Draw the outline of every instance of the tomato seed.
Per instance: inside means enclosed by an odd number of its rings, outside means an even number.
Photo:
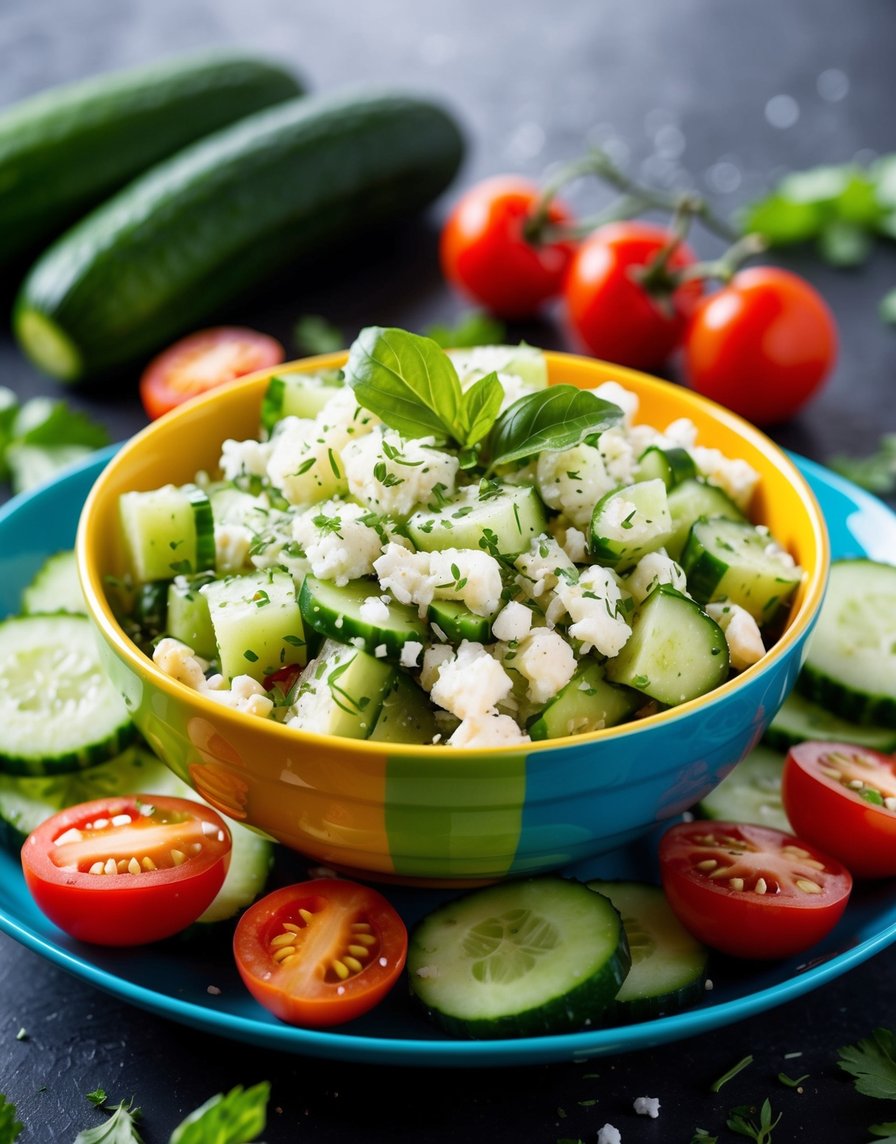
[[[809,894],[818,894],[822,892],[821,887],[810,880],[801,878],[796,880],[796,886],[800,889]]]
[[[763,877],[759,877],[755,885],[754,889],[757,894],[765,894],[768,888],[766,880]]]

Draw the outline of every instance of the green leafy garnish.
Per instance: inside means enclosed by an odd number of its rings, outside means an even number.
[[[103,1123],[92,1128],[82,1130],[75,1139],[74,1144],[144,1144],[136,1126],[136,1121],[141,1111],[134,1107],[132,1102],[122,1101],[114,1110],[110,1118]]]
[[[855,1088],[859,1093],[880,1099],[896,1099],[896,1043],[892,1029],[878,1028],[873,1031],[871,1037],[862,1039],[856,1044],[843,1047],[838,1052],[840,1068],[854,1077]]]
[[[765,1099],[760,1109],[759,1121],[758,1126],[754,1121],[746,1119],[748,1114],[753,1111],[747,1106],[742,1106],[732,1109],[726,1123],[729,1129],[736,1133],[752,1140],[757,1144],[771,1144],[773,1130],[781,1120],[781,1113],[772,1120],[772,1110],[769,1100]]]
[[[896,288],[888,292],[882,299],[879,306],[879,313],[882,320],[888,324],[896,325]]]
[[[98,1088],[92,1092],[86,1094],[86,1099],[96,1106],[101,1107],[107,1102],[107,1094],[102,1088]]]
[[[109,436],[105,428],[61,400],[38,397],[21,404],[9,388],[0,387],[0,479],[11,481],[15,493],[23,492],[48,479],[66,467],[109,442]]]
[[[882,1138],[882,1144],[896,1144],[896,1122],[889,1122],[871,1125],[868,1130],[873,1136]]]
[[[711,1134],[705,1129],[697,1127],[689,1144],[717,1144],[718,1140],[717,1136]]]
[[[574,447],[590,435],[599,433],[619,423],[623,416],[621,408],[587,391],[568,385],[558,385],[523,396],[513,403],[496,421],[487,444],[491,468],[535,455],[545,449],[560,450]]]
[[[4,1095],[0,1094],[0,1144],[13,1144],[23,1129],[24,1125],[16,1119],[16,1107],[8,1101]]]
[[[854,457],[839,455],[830,459],[829,465],[833,470],[862,487],[876,493],[886,495],[896,491],[896,432],[883,435],[875,452],[865,457]]]
[[[723,1086],[746,1068],[753,1063],[754,1057],[751,1054],[744,1057],[712,1083],[709,1090],[714,1093],[718,1093]]]
[[[463,405],[465,445],[472,446],[479,442],[491,429],[498,415],[504,394],[496,374],[492,372],[477,380],[464,395]]]
[[[504,324],[491,316],[477,310],[464,315],[453,327],[437,323],[427,327],[424,332],[430,338],[443,348],[468,348],[484,345],[500,344],[505,340],[506,332]]]
[[[796,1078],[793,1078],[782,1072],[778,1074],[778,1081],[788,1087],[794,1088],[798,1088],[804,1081],[808,1079],[810,1074],[804,1074]]]
[[[271,1087],[266,1081],[247,1089],[237,1085],[227,1093],[214,1096],[188,1116],[171,1134],[169,1144],[249,1144],[264,1130],[266,1123],[266,1109]]]
[[[339,328],[320,315],[302,315],[295,323],[293,330],[293,339],[298,351],[302,354],[315,355],[335,352],[344,348],[344,338]]]

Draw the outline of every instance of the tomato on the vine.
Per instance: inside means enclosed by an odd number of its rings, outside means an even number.
[[[104,798],[67,808],[47,819],[27,837],[21,852],[24,879],[37,905],[55,924],[78,940],[110,946],[142,945],[173,935],[193,923],[213,901],[224,881],[231,855],[231,836],[222,818],[210,807],[182,798],[142,794]]]
[[[736,957],[764,959],[783,957],[805,950],[824,937],[842,916],[852,888],[852,876],[841,863],[803,839],[763,826],[700,820],[673,825],[661,838],[659,854],[661,878],[669,903],[684,925],[705,944]]]
[[[234,951],[237,967],[245,985],[258,1002],[288,1024],[317,1028],[341,1024],[365,1013],[383,999],[398,979],[407,958],[407,931],[397,912],[378,891],[347,880],[322,878],[278,889],[254,904],[241,917],[234,936]]]
[[[693,389],[758,424],[773,424],[792,418],[820,388],[834,364],[837,351],[836,321],[819,293],[799,275],[776,267],[756,266],[735,273],[728,284],[701,300],[685,333],[683,363],[685,378]]]
[[[782,798],[787,815],[795,831],[839,859],[858,877],[887,877],[896,875],[896,757],[866,748],[843,743],[808,741],[792,747],[788,753],[782,777]]]
[[[530,239],[526,231],[541,196],[538,186],[525,178],[514,176],[496,176],[475,185],[464,193],[450,212],[441,233],[440,257],[443,274],[459,290],[501,318],[520,318],[533,316],[543,304],[559,295],[574,246],[570,241],[539,241],[536,235]],[[547,224],[552,226],[571,222],[571,214],[557,199],[551,201],[547,213]]]
[[[579,247],[569,268],[564,290],[567,317],[575,337],[589,353],[610,362],[639,369],[659,369],[680,343],[687,322],[703,290],[698,280],[663,286],[664,273],[659,273],[655,289],[643,279],[646,269],[672,240],[669,230],[648,222],[633,220],[607,224],[594,231]],[[670,276],[697,261],[694,252],[682,241],[672,251],[664,268]]]
[[[193,397],[255,371],[282,363],[285,359],[284,347],[270,335],[242,327],[218,327],[196,332],[177,341],[153,359],[144,370],[139,383],[139,394],[147,415],[153,420]]]

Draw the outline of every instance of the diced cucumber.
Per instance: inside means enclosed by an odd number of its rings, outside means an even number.
[[[723,517],[730,520],[742,521],[746,519],[743,513],[721,488],[700,479],[687,479],[669,490],[668,504],[672,525],[672,533],[664,546],[672,559],[679,560],[692,526],[700,517]]]
[[[22,592],[22,611],[27,614],[63,612],[75,614],[86,614],[86,608],[77,572],[74,550],[63,550],[50,555],[43,563]]]
[[[797,682],[798,689],[811,700],[855,723],[896,727],[896,566],[864,559],[833,562],[825,598],[815,629],[809,639],[807,658]]]
[[[307,663],[307,649],[302,618],[293,578],[282,569],[272,568],[244,575],[212,581],[199,589],[208,604],[222,674],[229,679],[246,674],[260,681],[287,665]]]
[[[639,1021],[665,1016],[688,1007],[704,996],[709,950],[687,931],[672,910],[661,887],[646,883],[593,880],[587,883],[589,889],[608,898],[621,915],[631,955],[631,968],[621,986],[608,1016],[619,1023]]]
[[[493,554],[516,555],[528,549],[531,540],[546,530],[547,521],[544,506],[532,485],[507,485],[483,494],[476,485],[463,489],[451,503],[436,511],[426,509],[417,511],[407,520],[406,532],[418,549],[428,551],[456,548],[483,549]]]
[[[465,640],[482,643],[490,642],[492,635],[491,625],[494,617],[480,616],[470,611],[461,601],[449,600],[433,600],[428,609],[428,620],[433,626],[438,628],[448,642],[458,644]]]
[[[222,481],[209,486],[207,490],[213,518],[215,524],[241,524],[253,531],[260,531],[267,525],[270,514],[269,504],[265,497],[254,495],[230,481]]]
[[[214,579],[207,573],[202,573],[197,576],[178,576],[166,586],[167,590],[166,604],[167,608],[166,629],[168,633],[190,647],[200,657],[211,660],[217,656],[217,647],[208,602],[200,589]]]
[[[596,1022],[612,1003],[629,968],[630,958],[621,919],[609,900],[578,882],[549,876],[494,885],[450,901],[425,917],[411,934],[407,965],[412,992],[439,1023],[452,1032],[476,1038],[548,1034],[580,1029]]]
[[[793,833],[783,806],[781,796],[781,778],[784,761],[784,755],[760,744],[744,757],[717,787],[698,804],[698,814],[708,819],[752,823]]]
[[[646,554],[664,546],[672,531],[665,483],[658,477],[609,492],[599,500],[594,509],[591,522],[590,550],[595,560],[621,570],[631,567]]]
[[[727,600],[746,609],[761,626],[770,622],[793,595],[802,579],[803,572],[772,540],[767,531],[761,531],[749,523],[732,521],[719,517],[698,519],[693,525],[681,556],[681,564],[687,576],[689,593],[700,602]]]
[[[377,721],[385,698],[391,690],[396,669],[384,661],[376,658],[357,648],[329,639],[324,643],[318,656],[307,665],[294,690],[293,714],[288,721],[290,726],[321,734],[363,739],[370,735]]]
[[[381,601],[382,591],[374,580],[355,580],[343,586],[309,575],[304,579],[299,596],[300,607],[305,625],[335,640],[362,646],[370,655],[399,660],[406,643],[412,641],[423,645],[430,640],[426,623],[420,619],[415,608],[392,600],[388,604]],[[373,603],[366,604],[372,597]]]
[[[70,771],[100,763],[120,753],[137,735],[122,698],[102,670],[93,626],[85,616],[61,614],[13,617],[0,624],[0,772],[28,775],[46,775]]]
[[[581,665],[571,679],[546,706],[528,721],[527,730],[533,740],[542,740],[589,732],[616,725],[629,719],[644,700],[640,693],[607,681],[603,666],[593,661]]]
[[[122,533],[134,578],[139,583],[154,580],[171,580],[176,575],[213,569],[215,564],[214,522],[209,499],[205,492],[193,485],[181,486],[167,485],[151,491],[124,493],[120,499],[120,513]]]
[[[261,415],[261,425],[264,432],[269,435],[275,423],[287,416],[293,416],[312,419],[322,410],[342,385],[344,376],[341,370],[328,370],[311,373],[293,373],[273,376],[270,380],[262,400]]]
[[[431,744],[438,732],[434,710],[426,693],[404,672],[396,671],[390,687],[384,697],[382,706],[373,729],[368,738],[373,741],[397,743]]]
[[[654,590],[637,611],[632,623],[632,634],[617,656],[606,662],[607,677],[613,682],[629,686],[668,706],[675,706],[712,690],[725,681],[729,672],[729,657],[725,636],[721,629],[694,601],[667,585],[661,585]]]
[[[886,753],[896,751],[896,727],[857,724],[841,718],[826,708],[812,702],[795,691],[787,696],[765,733],[764,738],[769,747],[785,752],[792,746],[808,740],[819,740],[850,743]]]
[[[463,382],[466,378],[477,378],[493,371],[518,377],[534,389],[544,389],[548,383],[547,361],[542,350],[524,343],[515,346],[503,345],[480,346],[454,350],[447,352]]]
[[[692,456],[686,449],[678,447],[663,449],[656,445],[651,445],[639,456],[636,475],[638,481],[661,479],[669,490],[687,480],[695,479],[697,473],[696,465]]]

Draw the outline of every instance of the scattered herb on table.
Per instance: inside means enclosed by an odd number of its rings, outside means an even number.
[[[864,488],[881,495],[887,495],[896,491],[896,433],[887,433],[882,436],[876,451],[864,457],[855,457],[844,455],[836,455],[829,460],[829,468]]]
[[[174,1130],[169,1139],[169,1144],[250,1144],[265,1127],[270,1084],[263,1082],[249,1088],[236,1086],[225,1094],[217,1094],[187,1116]],[[141,1113],[132,1103],[123,1101],[113,1109],[107,1108],[107,1096],[103,1088],[87,1094],[87,1099],[96,1106],[112,1113],[109,1119],[96,1127],[84,1130],[76,1137],[75,1144],[144,1144],[135,1124]],[[0,1105],[0,1144],[12,1144],[15,1136],[3,1137],[2,1105]]]
[[[793,1078],[782,1072],[778,1074],[778,1081],[786,1086],[799,1090],[802,1083],[809,1078],[809,1074],[804,1074],[798,1078]]]
[[[758,1144],[771,1144],[773,1130],[781,1120],[781,1113],[773,1119],[771,1106],[769,1101],[766,1097],[759,1111],[759,1121],[758,1125],[752,1120],[748,1120],[747,1116],[753,1111],[749,1106],[740,1106],[732,1109],[726,1122],[729,1129],[738,1134],[744,1136]]]
[[[73,409],[64,401],[39,396],[20,404],[15,392],[0,386],[0,479],[11,482],[14,493],[25,491],[109,442],[109,435],[105,428],[83,413]]]
[[[107,1100],[107,1094],[102,1088],[98,1088],[95,1090],[86,1094],[87,1100],[97,1107],[103,1106]]]
[[[896,1100],[896,1037],[891,1029],[877,1027],[869,1038],[864,1038],[855,1044],[843,1047],[838,1052],[838,1066],[853,1077],[856,1090],[861,1094],[880,1099]]]
[[[697,1127],[689,1144],[717,1144],[718,1140],[718,1136],[713,1135],[703,1128]]]
[[[81,1131],[76,1138],[74,1144],[144,1144],[136,1126],[141,1110],[134,1107],[133,1102],[121,1101],[112,1111],[110,1118],[101,1124]],[[104,1101],[99,1107],[106,1109]]]
[[[880,1144],[896,1144],[896,1122],[883,1123],[871,1125],[868,1130],[873,1136],[880,1138]]]
[[[744,1057],[731,1068],[710,1085],[710,1091],[717,1094],[723,1086],[746,1068],[752,1064],[754,1059],[752,1054]]]
[[[16,1107],[8,1101],[4,1095],[0,1094],[0,1144],[13,1144],[23,1129],[23,1124],[16,1119]]]

